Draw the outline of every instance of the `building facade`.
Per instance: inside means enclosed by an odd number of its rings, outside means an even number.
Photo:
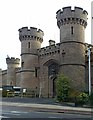
[[[20,86],[21,88],[25,88],[29,90],[33,90],[38,92],[37,93],[42,95],[44,97],[55,97],[56,95],[56,84],[55,86],[56,79],[59,74],[63,74],[69,77],[71,84],[72,88],[81,91],[88,90],[88,73],[89,69],[88,64],[87,47],[91,47],[91,78],[92,82],[91,83],[91,87],[93,84],[93,51],[93,46],[86,43],[85,42],[85,29],[87,26],[87,15],[88,15],[87,11],[86,11],[79,7],[75,7],[73,11],[70,7],[64,7],[61,11],[61,9],[56,12],[57,25],[60,31],[60,42],[56,44],[54,40],[49,40],[49,46],[48,46],[41,48],[41,44],[43,41],[44,32],[40,29],[38,29],[34,27],[30,27],[30,30],[28,27],[24,27],[20,29],[19,30],[19,39],[21,43],[21,68],[18,67],[20,63],[20,61],[18,58],[8,57],[6,59],[7,66],[7,70],[2,70],[1,79],[2,77],[2,85],[7,85]]]

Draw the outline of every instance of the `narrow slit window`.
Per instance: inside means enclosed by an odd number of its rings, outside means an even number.
[[[71,28],[71,34],[73,34],[73,25]]]
[[[35,77],[37,77],[37,68],[35,68]]]
[[[21,64],[22,68],[24,67],[24,63],[23,60]]]
[[[30,42],[28,42],[28,48],[30,48]]]

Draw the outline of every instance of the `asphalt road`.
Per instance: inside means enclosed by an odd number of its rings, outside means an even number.
[[[34,110],[29,107],[20,107],[18,106],[14,107],[16,106],[11,106],[11,107],[7,105],[3,105],[2,108],[2,117],[5,118],[91,118],[91,116],[89,115],[73,114],[61,113],[50,112],[50,111],[44,112],[38,111],[40,110],[36,111]]]
[[[37,110],[33,108],[25,106],[24,107],[22,106],[12,106],[14,105],[10,106],[9,104],[1,106],[0,107],[2,107],[2,111],[1,109],[2,113],[1,118],[51,118],[51,119],[53,118],[58,119],[56,118],[64,120],[62,119],[64,118],[70,118],[67,120],[87,120],[85,119],[89,120],[93,120],[91,118],[91,115],[85,114],[80,114],[64,113],[66,112],[61,113],[57,113],[53,111],[45,110],[47,111],[43,110],[39,110],[39,109]],[[59,104],[57,103],[52,99],[36,99],[32,98],[34,99],[26,98],[4,98],[1,100],[8,103],[9,102],[13,103],[12,102],[24,103],[22,104],[27,103],[33,103],[48,104]]]

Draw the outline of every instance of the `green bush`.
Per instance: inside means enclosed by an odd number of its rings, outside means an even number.
[[[58,101],[60,102],[64,102],[68,101],[69,96],[69,92],[70,86],[69,85],[69,81],[68,77],[67,77],[62,74],[63,75],[60,75],[57,77],[56,84],[57,98]]]
[[[89,100],[89,95],[83,92],[79,94],[76,98],[76,102],[79,104],[84,105],[82,104],[87,104]]]
[[[91,107],[93,107],[93,92],[89,97]]]

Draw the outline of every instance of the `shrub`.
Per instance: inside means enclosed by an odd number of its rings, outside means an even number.
[[[69,90],[70,86],[69,85],[69,81],[68,77],[67,77],[63,75],[59,75],[56,81],[56,85],[57,97],[58,101],[62,102],[63,100],[63,102],[68,101],[68,100],[69,96],[68,98],[69,94]]]
[[[83,92],[81,93],[76,97],[77,103],[82,105],[87,103],[89,100],[89,95]]]
[[[89,97],[91,107],[93,107],[93,92]]]

